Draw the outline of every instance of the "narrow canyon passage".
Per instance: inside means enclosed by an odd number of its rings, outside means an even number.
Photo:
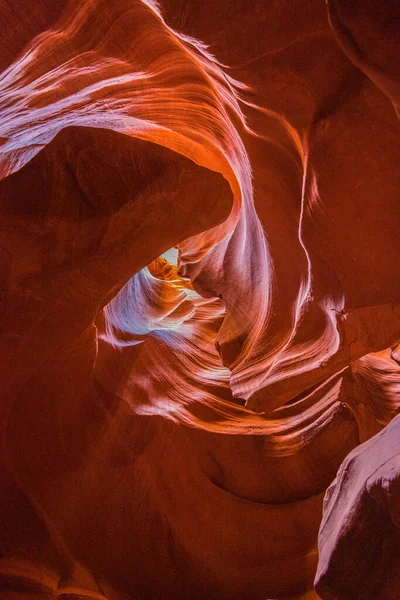
[[[0,0],[0,383],[0,600],[398,600],[400,596],[400,291],[399,200],[400,178],[400,2],[396,0],[160,0]]]

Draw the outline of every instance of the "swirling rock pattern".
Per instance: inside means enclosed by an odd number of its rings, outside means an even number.
[[[398,190],[400,186],[399,102],[399,2],[387,1],[305,0],[270,2],[192,0],[186,4],[175,0],[28,0],[22,4],[0,0],[2,43],[0,51],[0,356],[1,405],[0,412],[0,599],[197,600],[394,600],[399,598],[399,419],[400,267]],[[177,265],[161,256],[176,247]]]

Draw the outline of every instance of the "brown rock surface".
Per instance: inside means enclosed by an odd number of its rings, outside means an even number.
[[[319,564],[316,580],[316,587],[322,598],[343,600],[371,598],[393,600],[400,595],[399,559],[400,555],[400,453],[399,430],[400,417],[398,415],[383,431],[351,452],[340,467],[336,478],[326,493],[324,504],[324,513],[319,536]]]
[[[32,0],[22,3],[0,0],[0,25],[3,37],[0,53],[0,386],[0,598],[6,600],[77,600],[201,599],[236,600],[395,600],[400,596],[398,576],[398,445],[400,306],[399,192],[399,2],[328,1],[168,0]],[[179,250],[177,266],[160,256],[174,246]]]

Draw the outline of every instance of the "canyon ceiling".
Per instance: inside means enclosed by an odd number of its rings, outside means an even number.
[[[0,392],[0,600],[400,600],[400,157],[400,0],[128,0],[0,0]]]

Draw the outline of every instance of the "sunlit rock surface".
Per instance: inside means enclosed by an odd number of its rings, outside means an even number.
[[[324,515],[319,536],[320,558],[316,580],[317,588],[322,598],[353,599],[372,598],[392,600],[400,597],[399,557],[400,553],[400,442],[399,431],[400,417],[398,416],[380,433],[351,452],[340,467],[336,478],[326,493],[324,505]]]
[[[0,598],[7,600],[99,599],[104,600],[179,599],[252,600],[395,600],[399,598],[399,474],[400,342],[400,208],[399,80],[400,4],[396,1],[297,0],[293,2],[138,0],[28,0],[23,3],[0,0],[0,203],[0,382]]]

